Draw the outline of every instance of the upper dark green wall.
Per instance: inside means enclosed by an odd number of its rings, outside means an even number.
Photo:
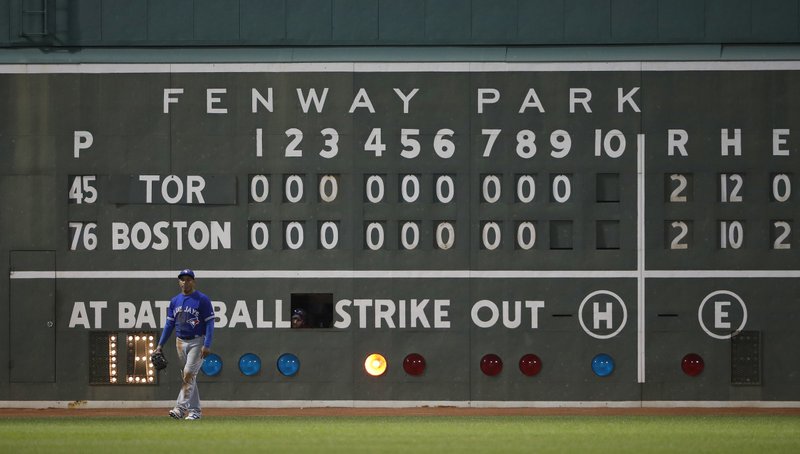
[[[800,0],[790,0],[0,0],[0,46],[190,46],[213,45],[320,46],[331,45],[540,45],[751,43],[800,43]],[[47,8],[47,19],[24,11],[39,10],[43,3]]]

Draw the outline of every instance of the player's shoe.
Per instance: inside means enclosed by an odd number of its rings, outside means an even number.
[[[191,411],[185,418],[185,420],[197,420],[201,419],[201,414],[197,412]]]
[[[178,407],[174,407],[173,409],[169,411],[169,416],[175,419],[179,420],[184,418],[185,414],[185,410],[182,408]]]

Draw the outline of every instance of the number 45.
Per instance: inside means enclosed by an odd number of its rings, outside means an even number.
[[[86,203],[90,204],[95,202],[97,199],[98,193],[93,183],[96,181],[96,176],[91,175],[89,176],[73,176],[68,195],[69,200],[77,204]]]

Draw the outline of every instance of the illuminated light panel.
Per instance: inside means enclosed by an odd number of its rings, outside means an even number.
[[[203,373],[208,376],[215,376],[220,373],[222,369],[223,363],[220,356],[212,353],[205,358],[201,367]]]
[[[252,353],[246,353],[240,357],[239,364],[239,368],[242,373],[246,376],[251,376],[255,375],[259,373],[261,368],[261,362],[260,358],[256,355]]]
[[[683,371],[686,375],[694,377],[700,374],[704,369],[704,362],[703,358],[699,355],[695,353],[689,353],[683,357],[681,363],[681,367]]]
[[[117,372],[116,367],[117,358],[116,341],[116,335],[109,335],[108,339],[109,351],[109,359],[108,363],[109,371],[109,383],[113,384],[117,382],[117,377],[116,379]]]
[[[480,368],[483,373],[488,376],[496,376],[502,371],[503,365],[502,359],[498,355],[494,354],[487,354],[482,357],[480,364]]]
[[[519,362],[519,368],[522,374],[529,376],[533,376],[537,375],[541,372],[542,366],[541,359],[537,355],[533,354],[527,354],[522,356]]]
[[[599,377],[605,377],[611,374],[615,368],[615,364],[613,359],[610,355],[603,353],[597,355],[592,359],[591,366],[593,372]]]
[[[129,383],[146,385],[155,383],[155,378],[156,374],[150,356],[152,350],[149,346],[149,340],[153,337],[150,333],[144,332],[142,333],[133,333],[127,336],[127,373]]]
[[[300,362],[298,357],[291,353],[285,353],[280,355],[277,361],[277,368],[280,373],[285,376],[290,377],[296,375],[299,370],[300,366]]]
[[[423,356],[417,353],[411,353],[405,357],[403,363],[403,367],[406,373],[413,376],[417,376],[421,375],[424,371],[426,367],[426,362]]]
[[[384,356],[377,353],[373,353],[368,356],[365,361],[364,364],[365,371],[372,376],[379,376],[385,373],[387,366],[387,362]]]

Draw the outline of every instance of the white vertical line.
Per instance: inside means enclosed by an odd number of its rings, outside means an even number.
[[[638,273],[637,282],[637,312],[638,316],[637,331],[638,377],[638,383],[645,383],[645,294],[644,290],[645,252],[645,172],[644,164],[645,134],[638,134],[637,139],[637,228],[638,232],[637,239],[637,269]]]

